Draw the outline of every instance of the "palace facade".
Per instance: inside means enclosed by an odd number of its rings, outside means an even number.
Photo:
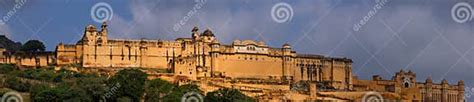
[[[258,42],[251,40],[236,40],[230,45],[221,44],[215,37],[212,31],[207,29],[201,33],[197,27],[193,28],[191,32],[191,38],[178,38],[174,41],[152,40],[132,40],[108,39],[107,35],[107,25],[103,23],[100,31],[92,25],[86,26],[83,38],[74,45],[58,44],[57,49],[57,65],[79,64],[85,67],[136,67],[166,69],[172,70],[175,74],[187,76],[193,79],[208,77],[252,78],[263,79],[293,80],[297,81],[302,80],[307,80],[325,82],[329,85],[338,89],[351,89],[352,84],[351,82],[352,60],[347,58],[341,58],[327,57],[319,55],[299,54],[292,50],[290,44],[284,44],[279,48],[273,48],[268,46],[263,42]]]
[[[13,63],[26,66],[44,66],[48,65],[63,66],[77,65],[86,68],[100,68],[104,69],[125,68],[139,68],[168,70],[172,76],[180,76],[190,80],[203,81],[201,86],[206,92],[225,87],[238,89],[253,97],[263,100],[282,100],[286,99],[299,100],[355,101],[365,99],[366,93],[375,91],[386,100],[400,100],[424,102],[464,102],[464,82],[460,81],[456,84],[449,84],[445,79],[440,83],[435,83],[429,78],[422,82],[416,81],[416,74],[410,71],[406,72],[402,70],[398,72],[389,80],[384,79],[377,75],[371,80],[361,80],[352,74],[352,60],[348,58],[342,58],[308,54],[300,54],[293,50],[290,44],[283,44],[279,47],[271,47],[261,41],[245,40],[236,40],[229,44],[221,44],[211,30],[207,29],[202,32],[195,26],[191,31],[191,38],[178,38],[172,41],[164,40],[147,40],[109,39],[107,24],[103,23],[99,29],[92,25],[86,25],[83,36],[76,44],[59,44],[56,48],[53,58],[48,54],[34,58],[34,61],[18,63],[27,59],[20,57],[16,57],[7,53],[0,56],[2,63]],[[221,80],[232,80],[232,82],[226,82]]]

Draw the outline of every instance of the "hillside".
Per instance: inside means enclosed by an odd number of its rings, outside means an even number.
[[[0,35],[0,48],[4,48],[8,50],[9,51],[16,51],[21,47],[21,43],[19,42],[15,42],[11,40],[4,35]]]

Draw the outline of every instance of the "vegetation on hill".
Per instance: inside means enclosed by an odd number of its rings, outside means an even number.
[[[109,88],[109,92],[115,94],[111,94],[107,99],[113,101],[118,98],[122,97],[126,97],[130,99],[135,102],[139,102],[140,99],[143,94],[145,89],[144,85],[148,75],[145,73],[137,69],[125,69],[116,73],[116,75],[112,77],[107,81],[107,85]],[[114,89],[116,90],[111,90]]]
[[[22,92],[29,92],[32,100],[40,102],[46,101],[47,102],[69,101],[90,102],[109,101],[132,102],[138,102],[141,100],[148,102],[155,102],[159,101],[170,102],[181,101],[182,97],[191,92],[201,95],[205,99],[211,101],[217,101],[215,100],[226,102],[239,101],[250,102],[254,101],[249,97],[234,89],[224,89],[211,92],[204,96],[198,85],[192,84],[182,85],[180,86],[158,78],[159,79],[147,80],[148,75],[138,69],[125,69],[118,72],[113,76],[109,78],[101,76],[97,74],[86,73],[82,73],[66,70],[55,70],[52,68],[48,68],[30,69],[22,71],[18,70],[14,65],[8,64],[0,64],[0,79],[3,80],[0,84],[9,88]]]
[[[11,40],[4,35],[0,35],[0,48],[4,48],[9,51],[15,51],[19,50],[22,45],[21,43],[17,42],[15,42]]]
[[[211,92],[207,93],[206,98],[205,96],[205,101],[208,102],[215,102],[219,101],[224,102],[251,102],[256,101],[252,99],[252,98],[245,95],[239,91],[235,89],[223,88],[225,89],[221,89]]]

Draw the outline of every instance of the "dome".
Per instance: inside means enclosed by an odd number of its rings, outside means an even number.
[[[239,40],[234,40],[232,44],[235,45],[241,45],[241,41]]]
[[[464,85],[464,81],[462,80],[461,79],[458,83],[458,85]]]
[[[245,40],[241,42],[243,45],[258,45],[255,41],[251,40]]]
[[[402,69],[398,72],[400,73],[404,73],[404,70]]]
[[[200,35],[205,36],[214,36],[213,32],[211,30],[207,29]]]
[[[291,48],[290,44],[286,43],[283,45],[283,48]]]
[[[266,46],[265,42],[261,41],[259,41],[258,44],[260,46]]]
[[[441,83],[444,84],[448,84],[448,81],[445,79],[443,79]]]
[[[216,39],[211,42],[213,44],[220,44],[220,42]]]
[[[197,26],[195,26],[194,28],[193,26],[192,32],[197,32],[199,30]]]
[[[101,27],[105,28],[106,26],[107,28],[107,23],[105,22],[103,22]]]
[[[87,31],[95,31],[96,29],[97,28],[93,25],[87,25],[86,28]]]
[[[432,83],[432,79],[433,78],[429,77],[426,79],[426,83]]]

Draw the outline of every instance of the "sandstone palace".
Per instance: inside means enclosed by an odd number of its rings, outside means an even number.
[[[16,57],[7,53],[1,54],[1,62],[6,63],[12,63],[22,66],[45,66],[49,65],[60,66],[68,66],[75,65],[85,69],[93,69],[97,71],[109,71],[124,68],[140,68],[153,75],[154,78],[163,78],[177,83],[192,82],[197,83],[206,92],[225,87],[238,89],[251,96],[261,100],[317,100],[340,101],[364,101],[364,99],[376,97],[388,101],[395,101],[399,100],[406,101],[429,102],[464,102],[464,81],[452,84],[445,80],[437,83],[428,78],[422,81],[417,81],[415,72],[400,70],[390,79],[385,79],[375,74],[372,80],[363,80],[352,74],[352,60],[348,58],[341,58],[318,55],[296,53],[288,43],[277,47],[268,46],[263,41],[245,40],[236,40],[229,44],[220,43],[215,34],[208,29],[202,31],[196,26],[190,31],[191,38],[178,38],[172,41],[160,40],[149,40],[109,39],[107,24],[103,23],[99,29],[92,25],[85,26],[83,38],[73,44],[58,44],[55,52],[39,54],[39,58],[28,58]],[[154,70],[164,70],[168,72],[162,73]]]

